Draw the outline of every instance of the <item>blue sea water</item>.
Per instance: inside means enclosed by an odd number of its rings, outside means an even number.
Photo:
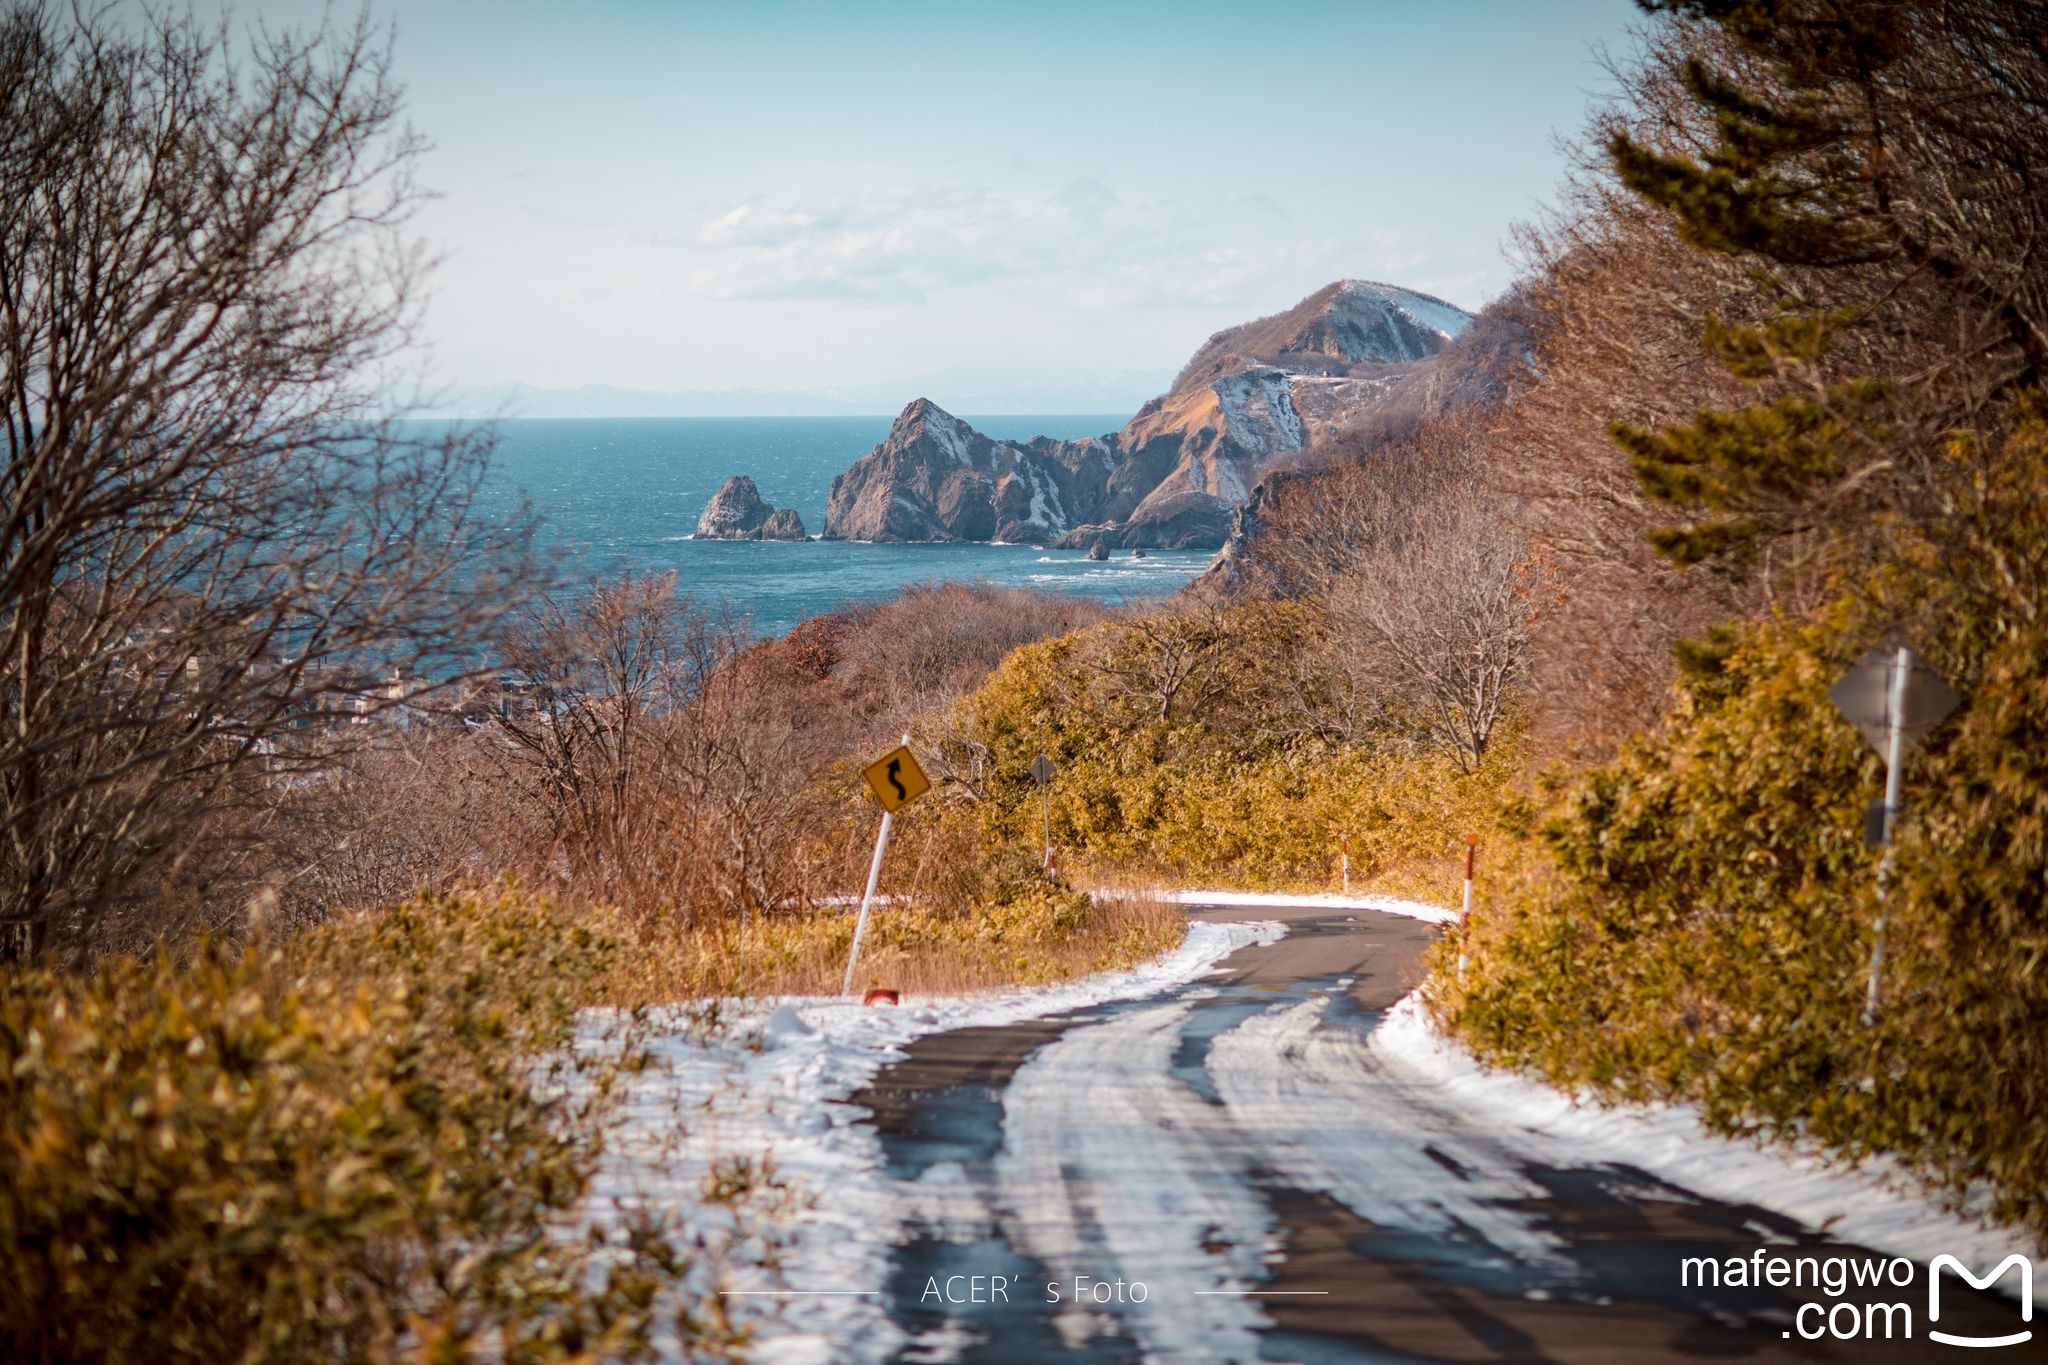
[[[832,478],[888,435],[891,417],[528,419],[502,421],[485,500],[487,508],[509,510],[526,500],[542,517],[542,543],[560,552],[563,572],[574,580],[617,571],[676,570],[679,588],[705,602],[746,612],[760,634],[780,633],[802,619],[848,602],[886,597],[915,582],[971,580],[1075,593],[1115,603],[1173,593],[1206,567],[1210,553],[1154,551],[1137,561],[1121,550],[1108,562],[1090,563],[1081,552],[970,544],[884,545],[815,541],[805,543],[696,541],[689,538],[708,499],[730,475],[748,474],[771,505],[796,507],[813,536],[822,530]],[[1100,415],[967,417],[977,429],[1003,440],[1039,435],[1073,438],[1115,430],[1124,419]]]

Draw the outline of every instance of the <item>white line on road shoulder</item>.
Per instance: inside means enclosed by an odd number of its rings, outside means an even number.
[[[1197,1296],[1215,1295],[1230,1296],[1328,1296],[1333,1291],[1290,1291],[1245,1289],[1238,1290],[1192,1291]]]
[[[721,1296],[863,1296],[880,1295],[886,1292],[881,1290],[770,1290],[742,1291],[725,1290],[719,1291]]]

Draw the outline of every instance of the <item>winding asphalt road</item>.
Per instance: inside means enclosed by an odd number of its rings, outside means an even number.
[[[914,1340],[903,1361],[1524,1361],[2045,1359],[2043,1340],[1997,1351],[1965,1351],[1928,1342],[1923,1284],[1827,1296],[1819,1290],[1682,1287],[1683,1258],[1776,1255],[1881,1257],[1757,1208],[1708,1199],[1625,1166],[1534,1161],[1500,1130],[1447,1110],[1378,1061],[1368,1039],[1385,1009],[1416,982],[1435,926],[1369,911],[1195,908],[1197,918],[1284,920],[1287,937],[1227,958],[1223,974],[1155,996],[1012,1026],[926,1036],[856,1096],[881,1134],[891,1176],[912,1192],[912,1234],[895,1247],[887,1311]],[[1822,1321],[1812,1310],[1873,1299],[1911,1303],[1913,1340],[1804,1341],[1793,1328]],[[1958,1334],[2001,1335],[2019,1326],[2014,1303],[1946,1284],[1939,1327]]]

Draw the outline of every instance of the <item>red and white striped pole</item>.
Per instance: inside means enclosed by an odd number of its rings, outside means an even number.
[[[1457,964],[1458,979],[1462,983],[1468,959],[1470,916],[1472,910],[1477,838],[1468,834],[1464,870],[1462,909],[1460,928],[1460,946]]]

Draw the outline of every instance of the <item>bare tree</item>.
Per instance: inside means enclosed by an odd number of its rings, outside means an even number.
[[[1254,592],[1285,597],[1322,598],[1358,557],[1405,534],[1413,522],[1414,508],[1439,488],[1447,471],[1422,446],[1435,441],[1435,426],[1412,439],[1390,442],[1356,439],[1348,432],[1335,433],[1315,447],[1316,462],[1267,475],[1254,495],[1253,535],[1237,554],[1240,582]],[[1461,471],[1463,458],[1452,462]]]
[[[499,721],[525,776],[520,785],[533,795],[546,820],[552,858],[568,860],[567,876],[601,895],[616,895],[621,853],[654,836],[644,825],[658,814],[649,789],[668,775],[657,757],[663,730],[745,640],[744,632],[674,593],[674,573],[594,582],[575,598],[543,597],[511,627],[504,651],[508,674],[517,686],[517,701]]]
[[[1165,726],[1202,717],[1227,690],[1230,683],[1227,622],[1219,605],[1200,594],[1192,594],[1163,611],[1133,613],[1096,638],[1096,647],[1083,658],[1084,665],[1098,676],[1097,690],[1141,721]]]
[[[664,737],[663,760],[672,775],[673,788],[691,814],[696,859],[682,881],[689,891],[676,902],[688,918],[704,911],[750,916],[819,894],[818,880],[838,874],[845,849],[834,846],[830,828],[838,806],[829,787],[816,779],[834,763],[847,757],[846,732],[820,713],[811,689],[790,689],[773,667],[765,667],[758,647],[715,671]],[[825,889],[839,891],[850,877]]]
[[[547,842],[537,804],[523,799],[506,781],[500,739],[488,732],[436,724],[375,727],[376,742],[346,755],[317,781],[295,790],[291,803],[260,829],[270,857],[261,904],[274,909],[279,925],[313,922],[336,909],[386,906],[426,890],[444,890],[493,878],[504,870],[521,868],[528,851]]]
[[[260,33],[243,49],[186,15],[151,9],[125,22],[110,11],[15,3],[0,15],[0,646],[0,865],[6,913],[48,932],[48,947],[75,955],[157,936],[170,913],[215,914],[264,877],[257,821],[363,737],[355,717],[421,698],[388,678],[457,674],[504,604],[523,557],[521,530],[480,521],[474,506],[488,442],[399,423],[392,401],[425,261],[405,234],[420,143],[402,126],[388,43],[366,24],[309,35]]]
[[[1409,700],[1420,710],[1427,735],[1469,772],[1478,765],[1526,667],[1537,570],[1524,537],[1500,506],[1472,492],[1441,497],[1427,510],[1428,528],[1384,552],[1361,559],[1332,593],[1331,613],[1338,635],[1356,643],[1366,664],[1392,694]]]
[[[846,729],[817,714],[819,698],[780,676],[778,652],[751,642],[745,621],[705,609],[675,590],[673,573],[596,582],[573,599],[544,598],[513,630],[505,654],[518,696],[495,727],[509,742],[511,789],[538,812],[537,846],[514,858],[574,897],[683,917],[747,915],[802,899],[821,794],[812,779],[844,752]]]
[[[858,609],[859,627],[846,641],[847,654],[834,673],[841,691],[870,717],[863,737],[871,743],[889,738],[967,695],[1017,646],[1094,623],[1106,614],[1099,605],[1075,597],[979,583],[914,584],[892,599]]]

